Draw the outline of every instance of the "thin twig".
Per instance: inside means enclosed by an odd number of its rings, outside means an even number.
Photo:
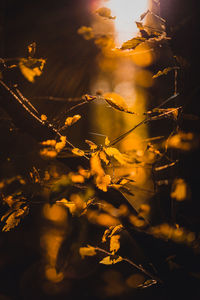
[[[163,283],[161,279],[159,279],[159,278],[148,271],[140,264],[138,265],[129,259],[128,258],[124,258],[120,256],[123,262],[124,261],[128,263],[146,275],[150,278],[162,284]],[[96,246],[95,248],[94,246],[95,250],[96,250],[105,254],[112,257],[113,255],[113,254],[103,249]]]

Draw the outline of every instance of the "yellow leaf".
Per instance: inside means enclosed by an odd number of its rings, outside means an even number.
[[[111,258],[111,256],[106,256],[108,257],[103,258],[99,263],[106,265],[110,265],[115,264],[122,261],[123,259],[123,258],[119,256],[115,259],[116,258]]]
[[[84,258],[86,257],[84,256],[92,256],[96,255],[96,253],[95,248],[89,245],[86,247],[80,247],[79,249],[79,253],[83,259]]]
[[[96,12],[99,16],[109,19],[115,19],[116,17],[111,16],[111,10],[108,8],[106,7],[102,7],[98,9],[97,8]]]
[[[21,58],[19,62],[19,67],[22,73],[27,80],[31,82],[34,82],[36,76],[40,76],[44,67],[44,65],[46,61],[43,59],[39,59],[31,58],[27,59],[25,58]]]
[[[85,142],[89,145],[91,150],[96,150],[98,146],[93,142],[89,140],[85,140]]]
[[[81,35],[87,40],[93,39],[94,37],[93,29],[91,27],[83,26],[79,28],[77,32]]]
[[[73,148],[72,151],[73,154],[80,156],[84,156],[84,154],[85,154],[83,150],[81,150],[78,148]]]
[[[104,175],[102,176],[97,176],[95,180],[97,187],[105,192],[107,192],[107,189],[110,183],[111,183],[111,179],[110,175]]]
[[[80,115],[75,115],[72,117],[68,117],[65,122],[65,126],[70,126],[77,122],[81,117]]]
[[[112,92],[113,93],[105,93],[103,96],[105,100],[109,105],[118,110],[121,111],[128,113],[134,114],[135,113],[129,110],[125,101],[123,97],[116,93]]]
[[[93,175],[104,176],[104,174],[105,174],[103,169],[101,165],[100,159],[98,155],[98,152],[97,152],[93,154],[92,155],[90,159],[90,163],[91,173]]]
[[[106,155],[104,151],[100,151],[99,154],[100,159],[106,163],[106,166],[109,162],[109,160],[108,160]]]
[[[186,200],[186,199],[188,195],[188,191],[187,193],[188,188],[186,183],[183,179],[179,178],[180,179],[176,179],[173,184],[172,187],[171,197],[175,199],[177,201],[182,201]]]
[[[108,156],[113,157],[121,164],[123,165],[131,163],[133,161],[126,155],[121,153],[117,148],[112,147],[108,147],[106,148],[105,146],[104,150]]]
[[[110,141],[106,135],[105,142],[105,146],[109,146],[110,142]]]
[[[110,239],[110,250],[113,254],[117,252],[119,250],[120,246],[120,241],[119,243],[120,235],[112,235]]]
[[[47,116],[43,114],[41,116],[41,120],[43,121],[47,121]]]
[[[61,136],[60,138],[60,142],[56,143],[55,148],[55,149],[58,153],[65,147],[66,143],[66,136]]]

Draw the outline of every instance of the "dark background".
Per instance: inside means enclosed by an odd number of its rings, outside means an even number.
[[[30,84],[17,72],[13,71],[12,80],[16,80],[26,96],[52,119],[62,110],[65,104],[57,102],[41,101],[33,100],[37,96],[76,97],[88,92],[91,77],[96,74],[95,57],[98,51],[92,42],[83,40],[77,33],[77,29],[81,26],[90,24],[89,1],[83,0],[47,1],[1,0],[0,9],[0,57],[7,58],[26,56],[26,48],[29,43],[35,41],[37,45],[36,57],[47,57],[47,64],[41,77],[37,79],[34,85]],[[29,216],[13,231],[0,234],[0,300],[17,299],[74,299],[79,296],[88,299],[94,297],[90,289],[91,284],[86,279],[73,281],[74,287],[70,295],[46,295],[41,293],[38,281],[38,271],[41,259],[41,253],[39,248],[40,212],[37,208],[33,208]],[[176,0],[161,0],[161,16],[167,20],[167,31],[172,38],[170,44],[174,53],[183,57],[188,61],[190,66],[182,72],[179,84],[180,95],[177,99],[178,104],[183,105],[186,113],[200,116],[200,85],[199,72],[200,62],[199,58],[200,48],[199,40],[200,36],[199,1],[195,0],[186,1]],[[133,295],[136,299],[171,299],[190,298],[191,300],[200,298],[199,279],[193,278],[184,269],[170,274],[161,269],[167,283],[164,288],[147,289],[146,291],[138,292]],[[180,156],[181,161],[176,173],[187,180],[191,186],[193,203],[183,209],[184,215],[192,230],[199,232],[199,171],[200,163],[199,149],[189,154]],[[2,143],[1,148],[3,157],[7,151],[21,151],[21,146],[27,149],[22,136],[16,147],[16,137],[11,141],[6,136],[7,132],[1,122]],[[184,250],[180,256],[180,261],[185,263],[187,271],[191,269],[199,272],[199,260]],[[180,129],[200,134],[199,120],[195,121],[180,119]],[[158,87],[157,95],[162,98],[162,92]],[[154,252],[154,244],[150,244],[150,252]],[[129,296],[120,297],[123,299],[133,299]],[[129,271],[126,267],[123,271],[128,273]],[[156,130],[154,126],[153,130],[156,136]],[[22,163],[20,160],[16,168]]]

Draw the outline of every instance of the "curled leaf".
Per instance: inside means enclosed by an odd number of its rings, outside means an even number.
[[[91,150],[96,150],[98,146],[93,142],[89,140],[85,140],[85,141],[89,146]]]
[[[113,254],[117,252],[119,250],[120,246],[120,241],[119,243],[120,235],[112,235],[110,239],[110,250]]]

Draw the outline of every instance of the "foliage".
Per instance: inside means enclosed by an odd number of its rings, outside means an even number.
[[[168,198],[172,206],[191,200],[190,188],[184,178],[169,178],[164,180],[156,174],[169,169],[175,169],[179,159],[172,159],[170,155],[172,150],[183,152],[191,151],[199,147],[199,138],[192,133],[179,131],[179,121],[183,113],[183,107],[176,105],[168,108],[167,104],[178,96],[176,82],[173,95],[162,103],[143,114],[144,119],[126,132],[115,138],[105,136],[104,143],[100,144],[90,140],[85,139],[85,148],[74,145],[68,137],[69,130],[73,130],[73,125],[78,126],[83,116],[77,114],[70,116],[66,114],[64,122],[58,129],[54,123],[49,122],[46,114],[39,115],[36,108],[21,94],[11,88],[2,75],[0,82],[2,88],[17,101],[30,115],[37,123],[39,127],[51,131],[52,137],[47,134],[45,139],[38,143],[38,157],[47,163],[42,169],[33,165],[29,172],[29,180],[18,175],[12,178],[3,179],[0,184],[2,206],[8,210],[1,216],[4,231],[10,231],[19,224],[22,219],[27,216],[36,198],[42,204],[47,203],[51,206],[62,207],[69,217],[78,222],[83,218],[88,226],[95,226],[101,233],[101,238],[95,241],[89,245],[87,240],[75,242],[80,257],[86,260],[94,256],[101,265],[113,265],[119,263],[127,263],[133,267],[133,271],[137,271],[144,276],[135,286],[129,279],[129,284],[137,288],[148,288],[154,285],[163,284],[163,280],[153,267],[150,269],[130,259],[120,252],[123,244],[123,235],[125,231],[131,233],[133,239],[140,234],[153,240],[169,242],[187,247],[193,251],[199,249],[198,235],[191,228],[186,228],[178,223],[174,217],[167,223],[163,222],[154,225],[151,215],[153,208],[150,203],[141,203],[139,209],[129,203],[129,196],[134,196],[132,189],[138,184],[131,176],[130,168],[151,169],[155,194],[163,184],[169,185]],[[136,22],[139,32],[138,36],[124,43],[120,49],[113,48],[113,42],[112,37],[95,35],[92,28],[83,26],[77,31],[87,40],[93,39],[99,47],[117,56],[126,55],[127,51],[132,51],[142,44],[153,43],[158,47],[169,41],[165,29],[165,21],[151,11],[147,11],[141,16],[140,21]],[[141,155],[138,155],[139,149],[124,153],[117,148],[117,144],[122,141],[140,126],[147,125],[165,120],[172,124],[172,130],[163,137],[157,137],[144,141],[145,147]],[[98,100],[108,104],[113,110],[130,115],[134,118],[138,114],[130,109],[121,95],[114,93],[107,93],[98,95],[83,95],[80,99],[80,105],[91,104]],[[18,59],[14,68],[18,66],[24,76],[29,82],[34,83],[35,77],[41,75],[46,59],[34,59],[36,44],[32,43],[28,48],[28,57]],[[75,167],[72,171],[69,167],[58,175],[53,174],[45,167],[50,163],[56,166],[61,158],[67,159],[63,164],[68,166],[68,159],[74,158]],[[160,75],[167,75],[173,71],[176,76],[181,67],[175,63],[174,65],[157,71],[151,78],[159,80]],[[110,20],[115,19],[109,10],[103,7],[95,11],[99,16]],[[147,25],[142,21],[150,14],[156,25],[155,28]],[[118,176],[113,175],[115,170],[124,168],[127,170],[126,175]],[[9,69],[14,66],[4,58],[4,68]],[[77,105],[70,107],[70,111],[75,110]],[[80,159],[84,160],[84,167],[80,164]],[[119,199],[119,203],[114,199],[116,194]]]

